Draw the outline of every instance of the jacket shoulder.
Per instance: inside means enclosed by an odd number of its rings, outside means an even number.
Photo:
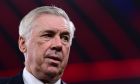
[[[22,73],[18,74],[17,76],[6,78],[0,78],[0,84],[24,84],[22,76]]]
[[[11,81],[12,78],[1,78],[0,80],[0,84],[6,84],[10,81]]]

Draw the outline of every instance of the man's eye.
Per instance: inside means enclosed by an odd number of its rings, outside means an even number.
[[[64,42],[68,42],[70,37],[68,36],[62,36],[61,38]]]

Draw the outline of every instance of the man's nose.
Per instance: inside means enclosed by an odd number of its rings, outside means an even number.
[[[62,51],[62,42],[60,37],[59,36],[55,36],[57,37],[54,37],[52,44],[52,50],[61,51]]]

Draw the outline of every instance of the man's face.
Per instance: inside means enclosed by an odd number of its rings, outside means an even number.
[[[19,46],[23,47],[26,49],[24,50],[20,49],[24,54],[25,52],[25,65],[27,69],[28,70],[35,76],[40,79],[43,80],[48,77],[48,79],[55,77],[53,76],[57,76],[55,79],[59,78],[62,74],[64,69],[67,64],[69,55],[70,47],[70,38],[71,40],[70,32],[67,21],[62,17],[48,14],[43,14],[36,18],[34,22],[30,33],[28,39],[24,40],[19,39]],[[21,41],[26,41],[24,42]]]

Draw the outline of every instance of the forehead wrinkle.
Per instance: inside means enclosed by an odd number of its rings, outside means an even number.
[[[34,27],[40,27],[38,28],[43,27],[41,29],[51,30],[55,31],[54,30],[60,31],[59,30],[61,31],[61,28],[63,32],[63,30],[66,31],[67,30],[70,34],[71,32],[71,31],[69,27],[69,22],[64,18],[60,16],[51,15],[45,14],[38,16],[34,22]],[[50,15],[52,18],[49,18]],[[57,21],[54,19],[57,18]],[[54,21],[56,22],[51,22]],[[52,17],[53,16],[55,17]]]
[[[39,28],[45,31],[48,31],[46,30],[51,31],[63,31],[70,32],[70,28],[69,28],[65,26],[57,27],[59,26],[53,27],[52,27],[46,24],[45,25],[43,24],[38,24],[37,21],[34,25],[34,26],[31,27],[38,28]],[[37,23],[37,24],[36,25],[36,23]]]

